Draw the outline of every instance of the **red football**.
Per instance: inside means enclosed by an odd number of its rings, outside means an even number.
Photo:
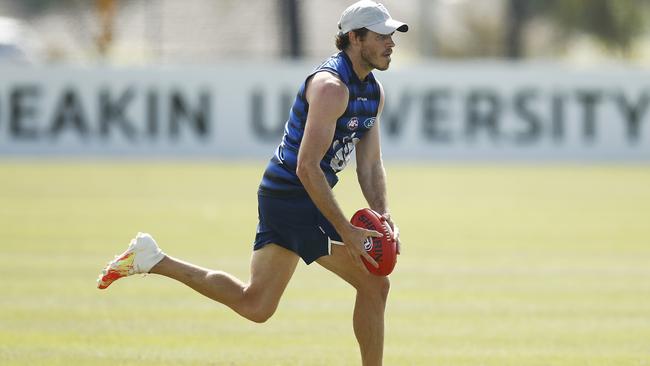
[[[369,263],[362,256],[362,259],[367,269],[373,274],[380,276],[387,276],[393,271],[397,258],[397,252],[396,243],[389,225],[384,218],[376,212],[368,208],[364,208],[357,211],[352,217],[351,222],[355,226],[377,231],[383,234],[382,238],[370,237],[366,239],[365,246],[366,251],[380,266],[376,268]]]

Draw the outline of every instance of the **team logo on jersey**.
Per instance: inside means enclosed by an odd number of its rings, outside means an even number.
[[[365,120],[364,123],[365,128],[369,129],[373,127],[375,123],[376,118],[374,117],[372,117]]]
[[[359,122],[357,117],[352,117],[347,124],[348,129],[352,131],[356,130],[358,128]]]
[[[359,140],[356,136],[356,131],[349,136],[345,136],[341,139],[334,140],[332,147],[333,152],[334,150],[334,155],[330,161],[330,165],[334,172],[339,172],[343,170],[347,165],[350,159],[355,147]]]

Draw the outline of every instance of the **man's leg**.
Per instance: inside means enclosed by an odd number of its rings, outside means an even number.
[[[262,248],[254,251],[251,260],[251,274],[250,283],[246,284],[228,273],[207,269],[167,256],[152,268],[150,272],[178,280],[198,292],[233,309],[237,313],[250,320],[257,322],[264,322],[272,316],[276,309],[284,291],[295,270],[299,258],[297,254],[275,244],[268,244]]]
[[[387,277],[380,277],[363,272],[351,259],[345,247],[338,245],[332,245],[331,255],[321,257],[316,262],[331,271],[352,285],[357,291],[353,319],[353,324],[355,335],[359,343],[363,366],[369,366],[382,365],[384,336],[384,312],[390,285]]]

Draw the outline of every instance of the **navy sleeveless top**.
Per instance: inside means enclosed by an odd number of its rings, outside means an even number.
[[[350,159],[356,143],[374,126],[378,110],[380,98],[380,87],[371,72],[362,82],[356,75],[349,58],[345,52],[339,52],[328,59],[315,69],[306,79],[301,86],[290,111],[289,118],[285,125],[283,138],[266,168],[257,194],[268,196],[290,196],[305,195],[306,191],[296,173],[298,151],[300,147],[304,133],[309,106],[306,97],[306,83],[315,73],[323,71],[329,72],[337,76],[349,89],[349,101],[346,111],[337,119],[336,128],[330,147],[321,161],[320,165],[330,186],[334,187],[338,180],[336,174],[345,168]]]

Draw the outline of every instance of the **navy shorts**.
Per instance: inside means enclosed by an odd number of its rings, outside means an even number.
[[[341,238],[332,225],[322,214],[308,196],[290,197],[274,197],[258,195],[258,212],[259,218],[254,245],[254,250],[258,250],[267,244],[274,243],[294,252],[302,258],[307,265],[322,256],[329,255],[331,250],[332,241],[342,242]]]

